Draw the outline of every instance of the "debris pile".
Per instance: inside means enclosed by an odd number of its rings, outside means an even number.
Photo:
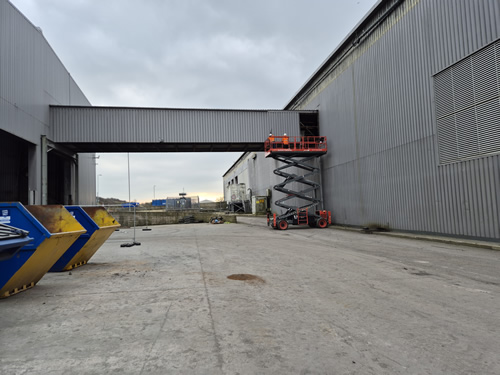
[[[219,217],[221,216],[217,217],[211,217],[209,221],[212,224],[223,224],[224,222],[224,221],[223,217]]]

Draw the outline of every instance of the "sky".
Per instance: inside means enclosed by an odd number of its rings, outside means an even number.
[[[10,0],[35,26],[40,27],[45,37],[93,106],[232,109],[282,109],[378,0],[141,0]],[[181,192],[213,201],[223,196],[222,176],[242,153],[140,153],[120,154],[100,153],[96,157],[97,191],[100,197],[128,200],[128,165],[130,161],[130,197],[132,201],[144,202],[167,197],[175,197]]]

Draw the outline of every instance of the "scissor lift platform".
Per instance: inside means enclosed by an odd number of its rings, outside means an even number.
[[[272,136],[265,141],[265,157],[285,156],[288,157],[321,156],[327,153],[327,146],[326,137],[312,136],[299,137],[291,136]]]
[[[284,165],[274,170],[275,174],[284,178],[283,182],[274,186],[273,189],[286,195],[275,202],[278,207],[286,208],[286,212],[278,216],[275,212],[272,216],[268,214],[268,225],[275,229],[286,230],[289,225],[307,225],[314,227],[326,228],[331,222],[331,212],[311,209],[322,203],[315,192],[321,188],[320,184],[308,178],[320,172],[319,168],[314,165],[313,160],[327,153],[327,146],[326,137],[320,136],[293,137],[285,136],[271,136],[265,141],[265,155],[283,163]],[[288,200],[298,198],[306,203],[299,206],[289,204]],[[296,168],[305,172],[299,175],[286,170],[289,168]],[[297,183],[293,186],[303,186],[303,190],[292,190],[288,184]]]

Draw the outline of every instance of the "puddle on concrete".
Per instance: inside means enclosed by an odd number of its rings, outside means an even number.
[[[265,280],[258,276],[249,274],[234,274],[226,277],[229,279],[234,280],[245,281],[256,282],[265,283]]]

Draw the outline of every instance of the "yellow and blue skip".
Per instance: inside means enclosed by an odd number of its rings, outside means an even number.
[[[65,206],[72,216],[74,216],[87,231],[86,233],[81,235],[60,258],[53,266],[49,272],[56,272],[67,271],[86,264],[90,259],[102,245],[120,225],[107,211],[104,207],[93,207]]]
[[[33,241],[25,246],[14,256],[9,259],[0,262],[0,298],[5,298],[34,286],[80,236],[87,232],[84,228],[62,205],[30,206],[24,206],[16,201],[8,203],[0,203],[0,214],[2,223],[28,231]]]

